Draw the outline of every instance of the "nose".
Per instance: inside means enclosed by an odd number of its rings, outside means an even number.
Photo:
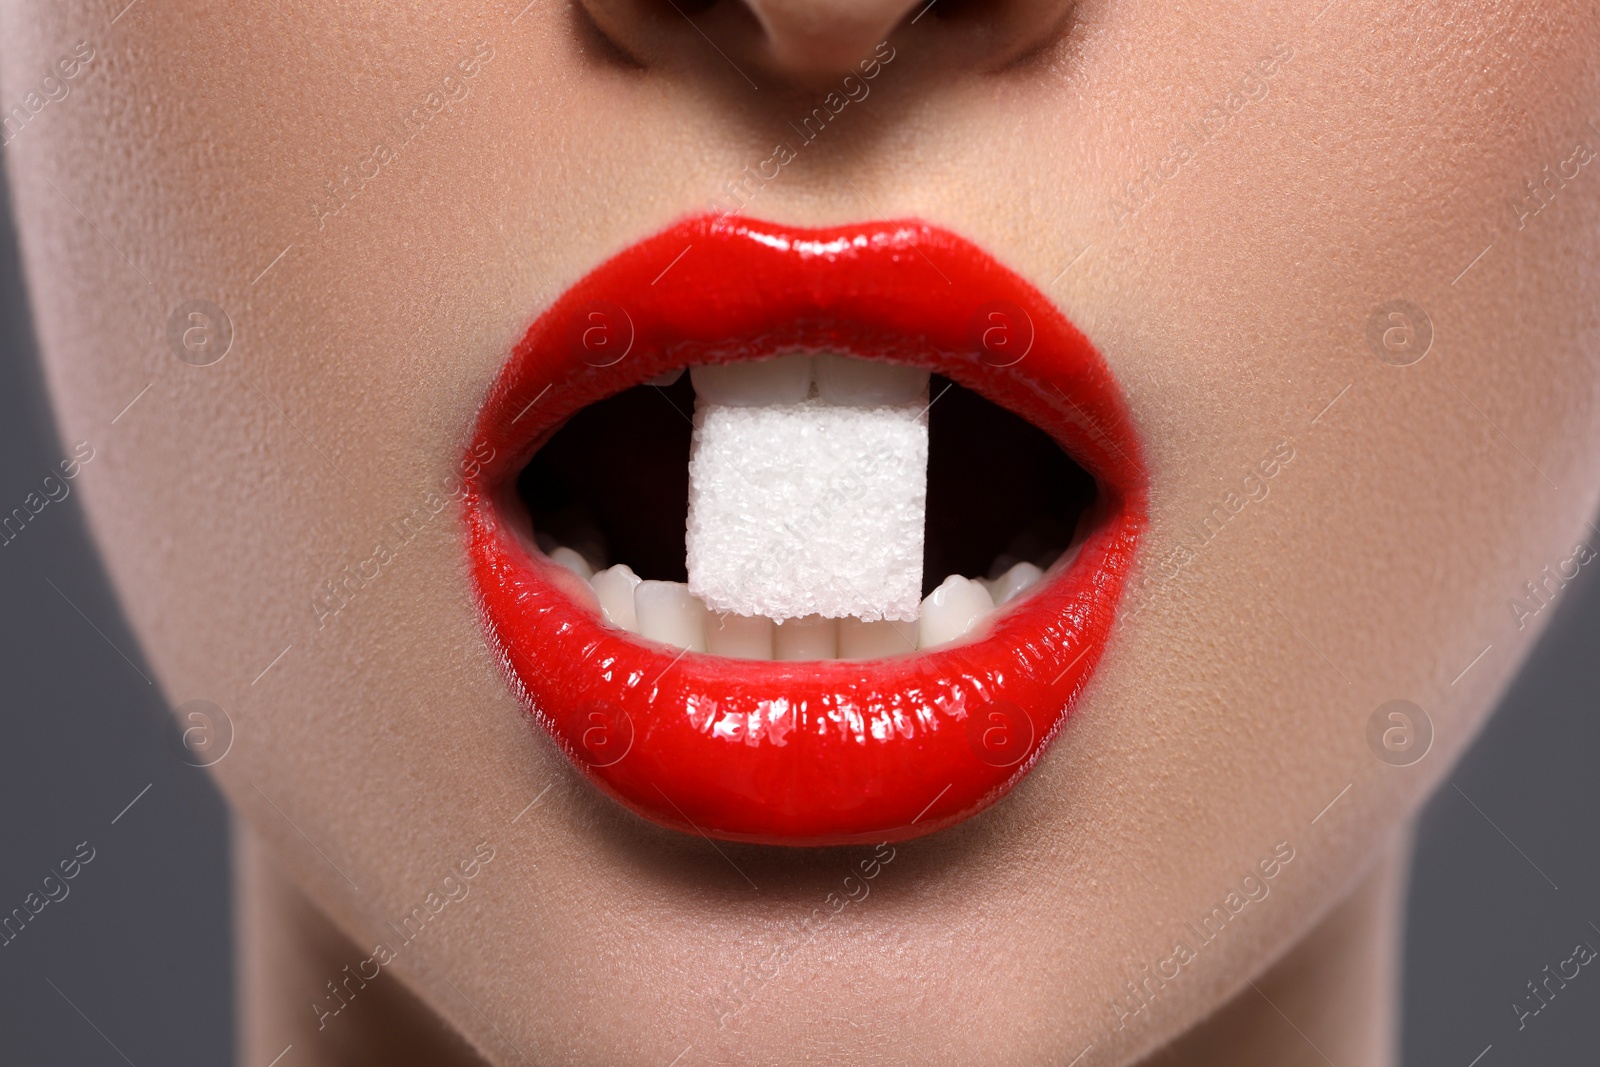
[[[993,68],[1040,47],[1061,31],[1074,0],[577,0],[597,28],[630,58],[647,67],[711,63],[732,65],[748,82],[815,83],[853,72],[862,61],[883,56],[886,42],[892,50],[903,46],[945,71],[957,67]]]
[[[844,72],[871,53],[904,20],[911,17],[913,4],[926,4],[928,0],[743,0],[763,30],[767,66],[799,76],[826,76]]]

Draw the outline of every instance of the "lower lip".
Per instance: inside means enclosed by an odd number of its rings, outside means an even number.
[[[995,803],[1036,763],[1066,720],[1104,650],[1144,524],[1145,476],[1126,410],[1103,362],[1090,344],[1039,292],[967,241],[921,223],[904,222],[809,230],[692,219],[629,248],[585,277],[534,323],[491,391],[468,454],[467,538],[473,585],[488,638],[530,715],[599,789],[653,823],[717,838],[796,846],[902,840],[948,827]],[[923,366],[978,391],[1046,430],[1101,483],[1099,518],[1073,562],[996,616],[985,636],[968,644],[876,661],[759,662],[680,652],[614,629],[562,589],[564,573],[536,559],[510,523],[506,489],[534,449],[576,409],[680,365],[822,348]],[[998,309],[1030,344],[1020,357],[984,345],[984,330]],[[606,354],[572,344],[598,321],[613,331]]]

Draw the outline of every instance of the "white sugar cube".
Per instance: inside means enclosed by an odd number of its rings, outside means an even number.
[[[780,620],[815,615],[833,618],[852,616],[868,621],[917,619],[921,599],[928,448],[927,398],[925,394],[907,404],[870,407],[836,405],[814,398],[791,404],[737,407],[697,400],[690,465],[687,555],[688,589],[712,610]]]

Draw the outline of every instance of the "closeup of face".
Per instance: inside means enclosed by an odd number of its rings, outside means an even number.
[[[1592,562],[1600,457],[1600,18],[1580,5],[1306,0],[1184,8],[1103,0],[461,2],[399,6],[11,1],[0,8],[0,105],[24,262],[63,449],[115,588],[169,702],[222,709],[233,740],[211,770],[236,812],[307,898],[493,1062],[714,1062],[1040,1062],[1129,1063],[1210,1014],[1348,895],[1474,735],[1576,572]],[[626,635],[599,589],[545,559],[574,498],[587,518],[562,542],[598,537],[642,579],[706,584],[681,568],[688,435],[757,408],[712,404],[707,373],[652,388],[676,367],[831,350],[916,369],[900,428],[927,449],[926,566],[911,603],[955,574],[984,579],[992,554],[1045,564],[1044,577],[938,652],[924,603],[921,647],[798,667],[709,654],[671,628]],[[966,725],[984,700],[1027,751],[987,760]],[[818,355],[793,400],[818,420],[870,409],[828,406]],[[1034,442],[1062,444],[1088,495],[1071,504]],[[690,517],[690,550],[717,537],[709,488]],[[840,496],[882,504],[875,460]],[[780,428],[732,440],[781,459]],[[852,720],[846,688],[890,724]],[[915,554],[915,525],[875,546]],[[622,722],[631,749],[600,757]],[[592,359],[620,328],[624,356]]]

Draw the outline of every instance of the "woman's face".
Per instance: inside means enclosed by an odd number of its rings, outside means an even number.
[[[652,0],[367,6],[32,3],[0,14],[8,161],[49,385],[68,452],[78,443],[89,518],[130,618],[170,700],[219,704],[235,731],[216,780],[297,882],[360,946],[383,944],[431,893],[445,905],[388,966],[493,1058],[622,1062],[835,1060],[968,1062],[1123,1061],[1193,1024],[1337,901],[1474,733],[1588,549],[1600,471],[1600,318],[1600,26],[1580,5],[1312,2],[1220,5],[895,3],[756,0],[681,12]],[[942,833],[893,846],[793,850],[715,841],[651,826],[597,792],[525,714],[483,637],[455,506],[443,510],[332,616],[314,607],[326,584],[370,556],[386,525],[453,484],[488,389],[536,316],[608,257],[731,194],[744,188],[741,217],[803,227],[918,218],[968,239],[1044,293],[1090,338],[1116,377],[1148,472],[1148,525],[1103,657],[1045,758],[996,806]],[[747,178],[831,92],[848,100],[773,178]],[[886,38],[893,56],[869,81],[843,79]],[[1226,931],[1202,944],[1190,932],[1221,903]],[[1152,971],[1169,976],[1148,1006],[1129,992]],[[436,92],[420,133],[395,127]]]

